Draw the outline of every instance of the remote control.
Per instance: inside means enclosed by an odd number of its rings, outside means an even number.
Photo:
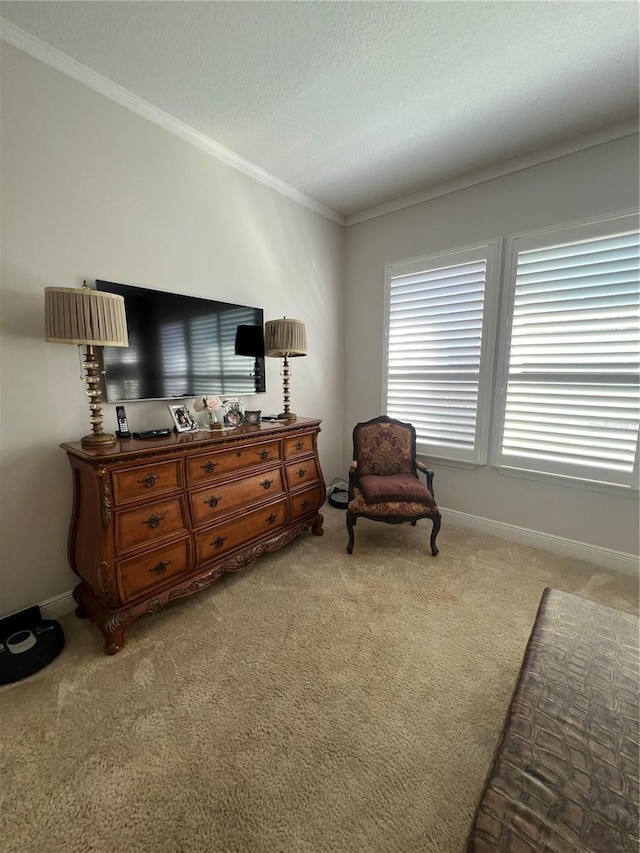
[[[171,434],[171,430],[167,428],[163,429],[150,430],[134,433],[134,437],[140,439],[149,439],[163,437],[167,436]]]

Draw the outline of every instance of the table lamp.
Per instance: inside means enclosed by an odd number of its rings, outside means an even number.
[[[85,284],[81,289],[49,287],[45,288],[45,339],[50,342],[73,344],[86,347],[84,365],[84,379],[88,386],[86,393],[89,398],[90,420],[92,432],[81,438],[82,446],[93,447],[107,446],[116,443],[116,435],[103,432],[100,380],[100,364],[96,359],[94,346],[128,346],[128,338],[124,300],[120,295],[93,290]]]
[[[289,399],[289,380],[290,376],[289,357],[307,356],[306,328],[302,320],[283,318],[265,322],[265,356],[283,358],[283,367],[282,371],[283,383],[284,411],[278,417],[287,421],[296,421],[298,416],[290,412]]]

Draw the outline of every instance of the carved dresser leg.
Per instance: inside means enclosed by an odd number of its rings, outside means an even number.
[[[106,655],[113,655],[120,651],[125,645],[125,632],[129,625],[134,621],[127,611],[123,611],[110,616],[105,620],[98,619],[97,624],[105,639],[105,643],[104,650]]]
[[[319,512],[314,519],[311,528],[312,534],[318,536],[322,536],[324,532],[323,529],[324,516]]]

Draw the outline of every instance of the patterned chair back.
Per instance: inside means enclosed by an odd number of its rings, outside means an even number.
[[[357,424],[353,432],[353,457],[358,463],[357,468],[359,476],[374,475],[389,475],[401,473],[415,474],[416,439],[415,428],[410,424],[382,416],[369,421]]]

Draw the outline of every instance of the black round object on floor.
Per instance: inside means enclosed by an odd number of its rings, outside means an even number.
[[[345,510],[347,509],[348,501],[348,491],[341,489],[337,489],[329,494],[328,500],[329,504],[334,507]]]
[[[29,620],[20,624],[12,623],[5,626],[0,622],[0,684],[9,684],[20,680],[37,672],[57,657],[65,646],[64,634],[61,625],[55,620],[40,620],[36,622]]]

